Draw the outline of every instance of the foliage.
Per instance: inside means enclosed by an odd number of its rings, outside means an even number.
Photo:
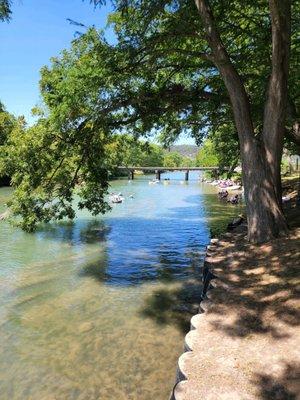
[[[6,111],[2,103],[0,101],[0,185],[9,183],[9,166],[11,159],[8,153],[8,150],[6,146],[9,138],[14,132],[23,130],[25,126],[25,121],[23,117],[16,118],[15,116]]]
[[[196,166],[196,162],[195,158],[187,157],[183,157],[182,161],[181,166],[194,167]]]
[[[59,57],[52,58],[50,66],[44,67],[41,72],[40,88],[47,112],[47,117],[42,115],[38,124],[19,137],[14,134],[10,146],[15,164],[13,181],[17,188],[12,207],[16,214],[22,216],[24,228],[32,229],[38,221],[74,216],[72,201],[76,183],[81,183],[78,190],[81,197],[80,207],[86,207],[95,214],[106,210],[107,174],[119,163],[124,143],[116,139],[116,135],[131,134],[134,139],[144,136],[147,140],[155,131],[166,146],[171,146],[182,132],[194,138],[198,146],[208,134],[222,163],[234,164],[238,153],[237,141],[229,99],[223,80],[213,62],[203,30],[203,26],[194,2],[190,0],[126,1],[114,1],[115,9],[109,20],[115,31],[117,39],[116,44],[108,44],[103,32],[92,28],[72,42],[71,48],[62,52]],[[270,68],[271,36],[269,12],[267,2],[246,0],[242,2],[225,0],[211,2],[222,39],[245,85],[251,104],[255,133],[258,139],[262,130],[262,113]],[[291,67],[289,100],[295,113],[290,113],[286,127],[287,131],[291,129],[299,107],[299,35],[299,3],[295,2],[293,11]],[[123,151],[126,162],[133,161],[133,154]]]
[[[165,152],[163,160],[163,166],[172,168],[179,167],[191,167],[195,166],[195,159],[191,158],[192,157],[182,156],[179,152],[173,151],[169,151],[171,152]]]
[[[11,16],[11,1],[9,0],[0,0],[0,21],[9,21],[9,20]]]
[[[172,168],[181,166],[183,161],[183,157],[177,152],[172,152],[168,153],[165,153],[163,164],[164,167],[170,167]]]
[[[10,133],[13,129],[17,121],[15,117],[11,114],[6,111],[2,103],[0,101],[0,146],[3,146],[7,139]]]
[[[163,162],[163,149],[158,145],[139,140],[135,138],[128,135],[116,135],[116,140],[122,147],[122,151],[120,155],[119,161],[119,165],[130,166],[147,166],[152,167],[157,166],[161,166]]]
[[[87,208],[94,214],[105,211],[109,208],[103,200],[108,188],[107,175],[113,158],[111,151],[106,151],[111,144],[110,138],[106,138],[100,131],[92,137],[83,128],[80,132],[86,139],[80,143],[72,138],[67,138],[63,140],[47,119],[41,119],[36,125],[25,130],[19,128],[12,132],[6,144],[4,162],[6,166],[6,172],[12,176],[11,182],[15,188],[13,199],[9,205],[16,216],[22,216],[20,224],[23,228],[30,231],[34,229],[38,221],[48,222],[53,219],[73,218],[75,214],[74,209],[74,190],[77,184],[77,193],[80,199],[78,203],[79,208]],[[84,145],[89,142],[89,146]]]
[[[240,151],[239,147],[238,136],[235,128],[233,122],[221,125],[210,134],[209,139],[213,145],[214,152],[218,160],[218,165],[221,171],[227,169],[227,176],[231,177],[230,176],[235,168],[240,162]]]
[[[219,162],[218,156],[216,153],[215,147],[212,141],[208,139],[206,140],[205,140],[202,146],[197,155],[196,160],[196,165],[198,166],[209,167],[218,166]]]
[[[110,208],[104,199],[108,189],[108,175],[113,172],[118,165],[144,165],[148,166],[161,165],[163,158],[163,151],[159,146],[139,141],[126,135],[110,135],[106,136],[101,132],[93,133],[93,138],[87,136],[81,144],[62,140],[62,136],[52,126],[49,119],[40,118],[39,122],[32,127],[26,128],[24,119],[20,118],[15,121],[12,129],[7,132],[5,143],[1,146],[0,161],[0,174],[12,176],[11,183],[15,188],[14,195],[9,205],[15,216],[22,216],[17,225],[28,231],[32,231],[39,221],[48,222],[55,219],[74,218],[74,194],[78,196],[78,208],[88,208],[93,214],[104,213]],[[92,145],[86,147],[87,140],[93,140]],[[82,130],[81,134],[84,135],[87,131]]]

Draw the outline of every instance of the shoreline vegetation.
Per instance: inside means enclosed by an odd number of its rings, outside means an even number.
[[[220,235],[212,240],[207,249],[203,270],[209,271],[211,279],[206,294],[200,304],[199,313],[191,318],[191,329],[185,337],[185,352],[179,357],[177,377],[171,400],[192,400],[200,398],[222,398],[255,400],[259,398],[269,400],[277,399],[281,400],[296,399],[299,394],[300,353],[296,351],[300,338],[299,321],[299,312],[300,302],[297,296],[297,284],[299,280],[300,242],[299,177],[283,178],[283,195],[290,199],[284,209],[290,229],[288,237],[278,238],[260,245],[255,245],[248,242],[246,237],[247,231],[246,223],[242,220],[240,224],[229,232]]]

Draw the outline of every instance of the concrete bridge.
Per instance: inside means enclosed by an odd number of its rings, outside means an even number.
[[[117,168],[121,171],[127,171],[128,173],[128,179],[133,180],[134,178],[134,172],[136,171],[151,172],[156,174],[156,179],[160,180],[161,178],[161,173],[171,171],[181,171],[185,172],[185,181],[188,181],[189,177],[189,172],[192,171],[218,171],[219,167],[143,167],[125,166],[121,166]]]

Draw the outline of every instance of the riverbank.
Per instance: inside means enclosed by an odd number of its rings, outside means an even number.
[[[207,250],[206,265],[216,277],[211,283],[211,287],[205,300],[201,302],[200,308],[202,312],[191,318],[192,330],[186,335],[185,342],[186,351],[179,359],[179,381],[174,390],[173,399],[180,400],[218,399],[271,400],[297,399],[300,394],[299,379],[300,352],[298,344],[300,339],[299,318],[299,311],[300,302],[297,298],[297,285],[299,278],[300,242],[300,216],[299,208],[291,207],[287,212],[291,230],[288,238],[281,238],[260,246],[250,244],[246,240],[246,226],[242,225],[232,233],[228,233],[213,241]]]

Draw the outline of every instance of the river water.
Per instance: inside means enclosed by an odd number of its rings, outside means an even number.
[[[177,360],[183,349],[183,339],[192,313],[197,311],[200,289],[199,273],[211,230],[218,231],[239,212],[239,208],[220,202],[213,187],[197,182],[197,174],[190,174],[190,181],[186,184],[180,181],[184,173],[172,173],[161,177],[171,177],[169,184],[148,185],[149,177],[140,177],[131,183],[121,180],[112,182],[112,191],[122,192],[125,197],[124,203],[115,205],[107,215],[96,218],[81,210],[74,222],[65,222],[41,227],[33,234],[25,233],[2,220],[0,224],[0,400],[62,400],[67,399],[94,400],[167,400],[175,380]],[[5,209],[5,204],[11,194],[11,188],[0,188],[0,212]]]

